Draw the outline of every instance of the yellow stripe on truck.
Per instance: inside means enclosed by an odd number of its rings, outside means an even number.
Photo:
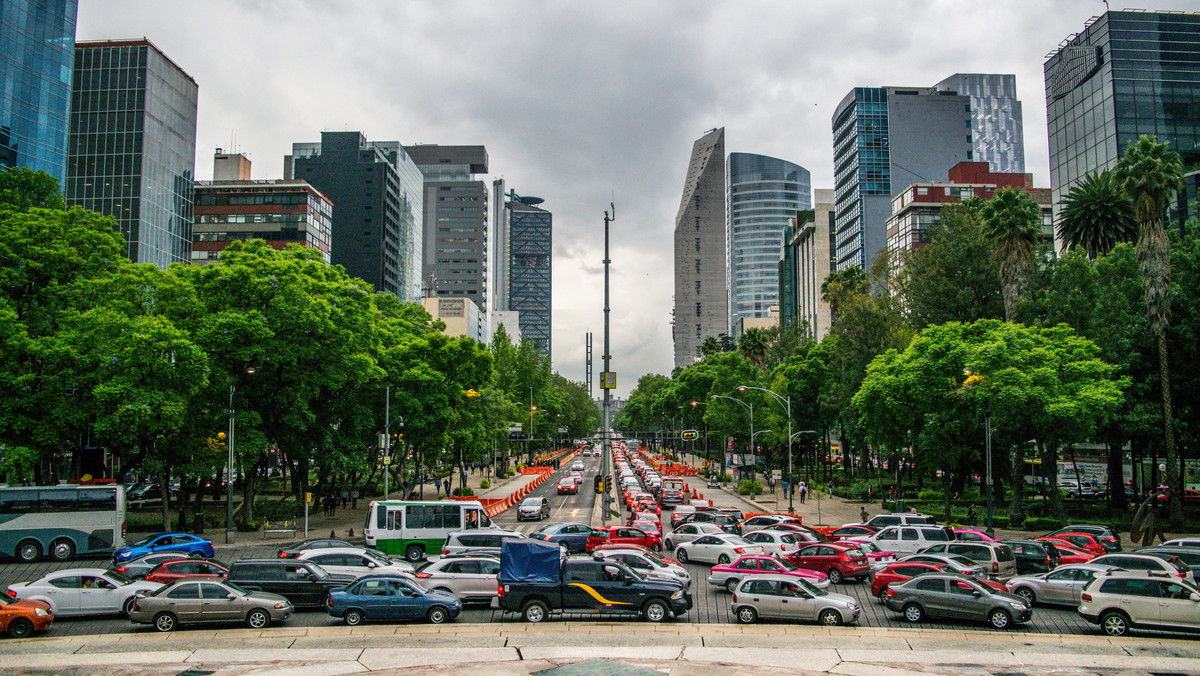
[[[598,592],[588,585],[580,583],[569,583],[569,586],[574,586],[582,589],[600,603],[611,605],[633,605],[630,603],[624,602],[620,602],[609,600],[600,595]]]

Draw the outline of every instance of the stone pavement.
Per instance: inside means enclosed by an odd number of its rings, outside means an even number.
[[[852,674],[891,676],[910,674],[1051,674],[1200,673],[1200,643],[1178,639],[990,633],[985,635],[968,630],[827,628],[795,625],[704,625],[593,622],[489,625],[372,625],[348,627],[200,630],[161,634],[149,630],[129,635],[9,640],[0,645],[0,674],[103,674],[114,676],[273,674],[323,675],[365,673],[418,675],[447,674],[666,674],[718,676],[729,674]]]

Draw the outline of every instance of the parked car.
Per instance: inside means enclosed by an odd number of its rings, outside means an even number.
[[[683,566],[673,559],[669,560],[655,552],[639,547],[621,547],[613,545],[604,545],[592,551],[593,558],[597,560],[617,560],[646,578],[657,578],[672,579],[684,582],[686,588],[691,585],[691,575]]]
[[[1070,525],[1047,534],[1052,537],[1062,533],[1083,533],[1091,535],[1097,539],[1107,552],[1112,552],[1121,551],[1122,548],[1119,535],[1108,526],[1087,524]]]
[[[1168,547],[1179,547],[1200,548],[1200,539],[1194,538],[1188,538],[1178,538],[1167,541],[1159,546]]]
[[[883,550],[899,553],[914,553],[925,549],[936,544],[948,542],[948,537],[944,529],[936,526],[889,526],[864,539],[873,543]]]
[[[1163,547],[1145,547],[1137,549],[1134,553],[1169,558],[1177,558],[1190,568],[1192,572],[1192,580],[1196,579],[1196,574],[1200,569],[1200,548],[1170,547]]]
[[[902,583],[889,585],[884,594],[884,599],[889,610],[901,613],[908,622],[917,623],[925,618],[938,616],[950,618],[984,620],[997,629],[1010,628],[1013,624],[1028,622],[1032,616],[1030,605],[1024,598],[1009,593],[996,591],[974,579],[954,574],[933,573],[919,576]]]
[[[136,580],[143,579],[163,562],[190,558],[187,554],[179,552],[164,552],[162,553],[148,554],[113,566],[112,570],[128,578]]]
[[[128,617],[134,623],[151,624],[160,632],[174,631],[180,624],[218,622],[244,623],[251,629],[264,629],[272,623],[286,620],[294,611],[293,604],[281,595],[246,591],[234,584],[212,580],[198,581],[183,579],[147,594],[138,594]]]
[[[503,541],[510,539],[525,539],[527,536],[520,532],[500,529],[474,529],[465,531],[457,531],[449,533],[441,551],[442,556],[466,553],[487,553],[499,555]]]
[[[295,558],[301,552],[313,549],[348,548],[354,547],[354,545],[343,540],[331,538],[315,538],[306,540],[286,548],[287,549],[280,548],[277,553],[280,558]]]
[[[1077,611],[1087,621],[1098,626],[1109,636],[1124,636],[1131,628],[1147,628],[1194,632],[1200,631],[1200,614],[1196,611],[1200,600],[1200,588],[1185,580],[1160,576],[1142,571],[1107,571],[1095,577],[1084,589]]]
[[[54,571],[32,582],[9,584],[6,594],[11,598],[41,601],[47,603],[56,616],[63,617],[98,615],[129,614],[135,594],[140,591],[153,591],[162,587],[159,583],[132,580],[112,571],[96,568],[75,568]]]
[[[814,621],[827,626],[834,626],[856,622],[861,612],[861,607],[855,599],[846,595],[830,593],[813,585],[802,579],[781,575],[766,574],[746,578],[734,589],[730,609],[740,623],[747,624],[754,623],[760,618],[800,621]]]
[[[980,579],[987,578],[987,568],[982,564],[958,555],[921,553],[902,558],[901,562],[942,563],[950,567],[951,572]]]
[[[685,517],[681,524],[701,524],[705,523],[717,525],[722,530],[727,533],[736,534],[740,534],[740,521],[734,514],[721,511],[711,510],[707,511],[694,513]]]
[[[718,564],[712,567],[707,580],[710,585],[724,588],[732,594],[740,580],[753,576],[765,574],[781,575],[799,579],[803,579],[816,586],[826,588],[830,583],[827,576],[819,571],[799,567],[788,561],[770,555],[758,554],[743,555],[729,564]]]
[[[178,552],[199,558],[211,558],[216,555],[211,541],[190,534],[174,532],[176,533],[159,533],[145,537],[125,547],[117,549],[112,556],[112,561],[117,564],[151,553]]]
[[[840,541],[843,544],[848,544],[856,546],[866,557],[872,571],[876,571],[897,560],[897,555],[893,552],[883,550],[873,543],[868,541],[862,541],[852,539]]]
[[[975,541],[994,542],[999,541],[999,539],[988,535],[984,532],[976,529],[968,529],[954,528],[952,531],[955,540],[962,541]]]
[[[785,556],[787,561],[799,567],[826,573],[831,583],[839,584],[848,579],[861,580],[870,573],[870,565],[864,553],[856,545],[839,543],[820,543],[808,545]]]
[[[761,554],[764,550],[763,546],[748,542],[739,536],[726,533],[705,535],[689,542],[676,545],[675,557],[684,564],[692,561],[722,564],[731,562],[746,554]]]
[[[875,573],[871,579],[871,592],[877,599],[890,584],[902,582],[922,574],[951,571],[946,563],[930,563],[905,561],[891,563]]]
[[[844,524],[845,526],[858,525],[865,525],[880,530],[889,526],[908,525],[928,525],[932,526],[937,525],[936,519],[929,515],[924,514],[903,512],[903,513],[880,514],[871,518],[864,524]]]
[[[577,494],[579,483],[575,481],[573,477],[564,477],[557,484],[557,495],[570,494]]]
[[[163,584],[168,584],[182,578],[197,578],[223,580],[228,577],[228,569],[224,566],[211,561],[195,560],[188,558],[167,561],[161,564],[145,576],[147,581]]]
[[[1190,567],[1177,557],[1166,554],[1149,554],[1127,553],[1122,552],[1100,556],[1092,560],[1092,564],[1112,566],[1126,570],[1143,571],[1150,571],[1181,579],[1194,579]]]
[[[586,541],[592,530],[590,526],[580,523],[556,523],[541,526],[536,530],[529,534],[528,537],[548,542],[564,544],[569,552],[580,553],[585,551]]]
[[[416,582],[406,577],[383,575],[372,575],[361,578],[344,589],[331,593],[328,604],[328,611],[331,616],[342,619],[347,625],[356,626],[367,620],[425,619],[433,624],[440,624],[459,617],[462,607],[462,601],[452,593],[441,590],[428,590]]]
[[[334,575],[311,561],[263,558],[259,559],[242,559],[231,563],[228,581],[245,590],[255,592],[260,591],[279,595],[287,599],[296,607],[320,607],[325,605],[326,599],[331,592],[340,589],[353,582],[357,578],[350,574]]]
[[[825,534],[826,538],[832,541],[839,541],[854,538],[861,538],[870,536],[877,532],[877,529],[860,524],[856,525],[843,526]]]
[[[1017,574],[1017,567],[1014,553],[1011,547],[1004,543],[998,542],[959,542],[955,541],[936,544],[922,550],[921,553],[938,554],[950,554],[962,556],[985,566],[988,570],[990,576],[1002,582],[1012,578]]]
[[[1059,553],[1060,557],[1060,565],[1076,564],[1089,562],[1097,556],[1093,553],[1084,551],[1062,541],[1050,542]]]
[[[550,506],[547,498],[543,497],[530,496],[523,499],[519,505],[517,511],[517,518],[518,522],[528,519],[537,520],[542,520],[550,516]]]
[[[778,514],[761,514],[747,519],[740,524],[740,533],[747,533],[752,531],[764,529],[772,525],[782,523],[793,523],[799,525],[802,523],[800,519],[794,516]]]
[[[797,551],[804,543],[800,535],[784,531],[756,530],[758,531],[748,532],[742,536],[746,541],[763,546],[765,553],[776,555],[781,555]]]
[[[348,575],[356,577],[375,573],[412,574],[413,570],[412,565],[406,561],[390,559],[372,549],[354,548],[311,549],[301,553],[295,560],[312,562],[333,575]]]
[[[451,555],[435,561],[427,561],[416,570],[415,576],[422,586],[433,591],[441,590],[453,594],[464,602],[477,601],[488,601],[497,596],[497,576],[500,566],[499,556],[467,555]]]
[[[54,619],[54,614],[48,603],[41,601],[15,599],[6,595],[0,595],[0,630],[6,633],[13,638],[26,638],[37,632],[43,631],[50,627]]]
[[[1034,539],[1039,540],[1051,540],[1049,541],[1061,540],[1097,555],[1104,555],[1107,551],[1103,544],[1094,535],[1080,532],[1063,532],[1052,536],[1043,536]]]
[[[618,526],[593,528],[585,544],[585,551],[590,552],[598,546],[606,544],[632,544],[642,546],[655,551],[661,551],[662,543],[658,536],[637,528]]]
[[[710,523],[686,523],[676,527],[671,533],[665,535],[664,546],[668,549],[673,549],[679,545],[691,541],[708,534],[724,534],[725,532],[720,526]]]
[[[1109,566],[1090,564],[1085,563],[1061,566],[1053,570],[1039,574],[1017,576],[1008,582],[1009,591],[1026,599],[1031,606],[1037,603],[1063,605],[1076,607],[1080,604],[1082,591],[1096,576],[1111,570],[1120,570]]]
[[[1018,575],[1029,575],[1047,572],[1056,568],[1060,565],[1062,557],[1055,543],[1045,541],[1023,540],[1005,540],[1004,542],[1010,546],[1015,558]]]

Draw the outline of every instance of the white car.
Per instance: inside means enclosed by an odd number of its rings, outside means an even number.
[[[465,602],[480,600],[488,601],[498,595],[497,577],[500,567],[499,558],[476,556],[447,556],[434,561],[424,563],[416,571],[415,576],[422,585],[431,590],[446,590],[456,595]]]
[[[24,600],[38,600],[49,604],[55,615],[64,617],[77,616],[119,614],[128,615],[139,591],[150,593],[163,586],[159,583],[134,580],[101,568],[75,568],[55,571],[33,582],[15,583],[8,586],[8,596]]]
[[[700,537],[707,535],[720,535],[725,533],[718,525],[711,523],[688,523],[677,527],[668,535],[664,538],[664,547],[669,550],[674,548],[681,544],[688,543]]]
[[[347,548],[327,548],[302,551],[295,559],[301,561],[308,561],[316,564],[329,573],[335,575],[347,575],[359,577],[369,574],[385,573],[412,576],[414,567],[407,562],[390,559],[376,551],[371,549]]]
[[[915,553],[936,544],[949,542],[945,529],[935,526],[904,525],[906,526],[890,526],[872,535],[862,539],[871,542],[884,551],[899,553]]]
[[[802,544],[808,543],[800,534],[783,531],[759,530],[741,535],[744,539],[751,543],[763,546],[765,553],[781,556],[788,552],[793,552],[798,550]]]
[[[751,543],[736,535],[722,533],[705,535],[690,542],[676,545],[675,558],[684,564],[692,561],[723,564],[736,560],[743,555],[764,553],[764,546]]]
[[[631,548],[627,549],[608,549],[595,551],[592,556],[596,559],[607,559],[616,560],[628,566],[645,577],[683,581],[686,587],[690,587],[691,581],[690,573],[682,566],[667,562],[658,553],[640,548]]]

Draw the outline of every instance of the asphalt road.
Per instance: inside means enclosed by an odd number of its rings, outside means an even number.
[[[599,457],[585,458],[584,481],[576,495],[557,496],[557,480],[568,472],[570,462],[530,494],[547,497],[551,505],[551,518],[542,522],[517,522],[514,508],[495,517],[497,526],[530,532],[546,522],[590,522],[594,502],[593,477],[599,470]],[[708,565],[686,564],[693,578],[692,594],[694,602],[692,610],[673,621],[705,624],[734,622],[729,606],[730,594],[707,583]],[[1073,609],[1035,607],[1032,622],[1006,631],[1015,632],[1075,634],[1099,634],[1098,629],[1082,620]],[[57,619],[46,636],[66,636],[154,631],[151,627],[132,624],[119,616],[101,618]],[[864,611],[857,625],[864,627],[897,627],[910,626],[899,615],[889,611],[871,596],[868,583],[849,583],[831,586],[831,591],[856,597]],[[106,566],[104,559],[72,563],[39,562],[34,564],[0,563],[0,588],[14,582],[34,580],[53,570],[71,567]],[[282,543],[275,541],[261,544],[225,547],[217,544],[217,558],[227,561],[253,557],[274,556]],[[507,615],[487,607],[469,606],[457,621],[471,623],[500,622],[521,622],[518,615]],[[326,626],[341,623],[321,611],[301,611],[289,619],[286,626]],[[998,631],[983,623],[945,623],[934,620],[922,623],[923,627]],[[611,616],[584,614],[553,615],[550,621],[581,621],[612,620]]]

